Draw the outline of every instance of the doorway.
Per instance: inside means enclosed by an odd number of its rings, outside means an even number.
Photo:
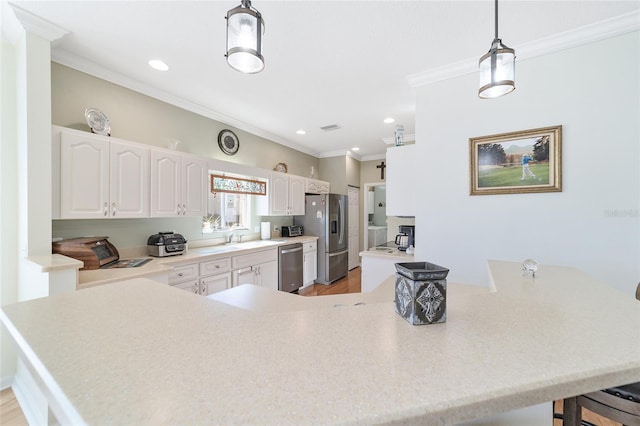
[[[363,234],[363,250],[367,250],[371,247],[387,242],[387,235],[386,196],[386,182],[380,182],[378,183],[366,183],[364,186],[364,192],[365,196],[364,203],[365,208],[362,215],[365,228]]]

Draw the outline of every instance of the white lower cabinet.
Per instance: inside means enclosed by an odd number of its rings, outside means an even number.
[[[169,275],[169,285],[201,295],[209,295],[230,288],[232,283],[230,268],[231,268],[231,258],[222,258],[203,262],[177,266]]]
[[[278,276],[277,249],[270,249],[257,252],[236,256],[232,258],[232,278],[234,287],[244,284],[252,284],[274,289],[278,290]]]
[[[303,286],[312,285],[317,277],[317,240],[312,242],[307,242],[303,244]]]
[[[226,273],[200,278],[200,290],[202,295],[208,295],[216,293],[231,288],[232,282],[231,272],[226,272]]]

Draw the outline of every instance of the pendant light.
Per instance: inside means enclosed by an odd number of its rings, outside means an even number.
[[[227,23],[227,50],[225,55],[230,66],[236,70],[245,73],[257,73],[263,70],[264,66],[264,59],[262,55],[262,37],[264,33],[264,22],[259,11],[251,7],[251,0],[241,0],[241,4],[233,9],[229,10],[226,17]]]
[[[504,45],[498,37],[498,0],[495,0],[495,36],[490,48],[489,52],[482,56],[479,61],[480,73],[480,86],[478,94],[480,98],[487,99],[500,97],[515,90],[515,50]]]

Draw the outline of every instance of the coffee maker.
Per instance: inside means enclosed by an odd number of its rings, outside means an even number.
[[[415,246],[415,225],[399,225],[399,233],[396,237],[396,244],[400,244],[398,248],[401,251],[405,251],[410,246]],[[408,238],[403,238],[405,236]]]

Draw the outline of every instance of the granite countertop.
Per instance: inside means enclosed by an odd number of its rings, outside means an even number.
[[[247,287],[228,290],[226,303],[219,301],[225,296],[204,297],[141,278],[2,307],[0,318],[19,347],[22,358],[35,373],[51,399],[51,408],[61,424],[352,424],[397,423],[447,425],[608,387],[640,380],[640,311],[636,300],[572,268],[540,264],[536,278],[522,277],[520,262],[488,262],[494,292],[448,283],[447,323],[414,327],[396,314],[389,295],[374,295],[364,304],[350,303],[357,299],[320,299],[316,306],[304,306],[303,296],[282,295],[302,303],[297,309],[281,310],[276,300],[262,291],[254,292],[254,309],[249,302],[232,303],[232,291],[250,293]]]
[[[132,268],[85,270],[79,271],[78,290],[133,278],[146,277],[169,272],[176,266],[250,253],[254,251],[266,250],[293,243],[314,241],[319,238],[312,235],[268,240],[255,240],[227,245],[221,245],[190,248],[185,254],[160,258],[152,257],[147,255],[133,256],[151,258],[151,261],[141,266]],[[127,256],[122,259],[131,258]]]

